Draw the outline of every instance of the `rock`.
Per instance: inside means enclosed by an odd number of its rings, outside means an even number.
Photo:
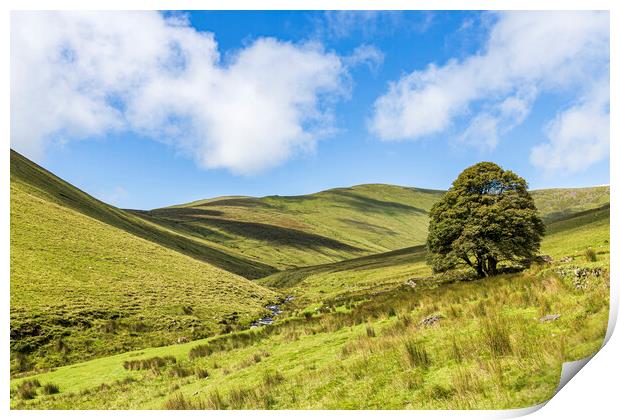
[[[179,337],[177,340],[177,342],[178,344],[187,343],[189,342],[189,339],[185,337]]]
[[[417,284],[414,280],[415,279],[408,279],[404,284],[412,288],[414,288],[418,285]]]
[[[575,259],[573,257],[569,256],[564,256],[566,257],[562,257],[559,261],[562,263],[566,263],[571,262]]]
[[[551,315],[546,315],[540,318],[540,322],[545,322],[554,321],[558,319],[562,315],[558,314],[549,314]]]
[[[539,263],[551,264],[553,262],[553,258],[551,256],[547,255],[540,255],[535,257],[535,261]]]
[[[429,326],[431,326],[435,324],[442,319],[445,317],[439,314],[438,315],[434,315],[426,318],[420,322],[420,325]]]

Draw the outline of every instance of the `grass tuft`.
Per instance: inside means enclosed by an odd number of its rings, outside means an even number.
[[[431,359],[425,347],[422,343],[411,340],[409,340],[404,343],[405,353],[406,359],[412,367],[417,368],[428,369],[431,364]]]
[[[597,256],[596,251],[591,248],[587,248],[585,252],[585,256],[587,261],[592,262],[596,262],[597,260]]]

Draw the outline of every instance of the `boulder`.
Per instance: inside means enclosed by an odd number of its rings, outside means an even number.
[[[551,315],[546,315],[540,318],[540,322],[548,322],[557,320],[562,315],[558,314],[549,314]]]
[[[445,317],[440,314],[436,314],[438,315],[433,315],[426,318],[420,322],[420,325],[427,326],[432,326],[434,325],[442,319]]]

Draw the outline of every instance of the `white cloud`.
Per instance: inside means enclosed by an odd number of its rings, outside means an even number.
[[[199,165],[208,168],[226,168],[238,173],[250,173],[274,166],[301,151],[312,150],[321,134],[329,130],[332,119],[329,106],[348,92],[347,69],[341,58],[323,50],[320,44],[297,45],[268,38],[259,39],[222,62],[213,34],[197,31],[179,17],[165,18],[156,12],[14,12],[11,24],[11,146],[33,157],[40,157],[49,143],[61,139],[77,139],[103,135],[115,130],[131,130],[170,144],[193,157]]]
[[[316,30],[318,36],[326,36],[334,38],[345,38],[355,34],[367,38],[390,34],[400,31],[411,31],[422,33],[426,31],[433,25],[434,13],[430,11],[364,10],[332,10],[324,12],[323,18],[318,20]]]
[[[469,121],[460,138],[462,142],[485,148],[493,148],[501,135],[524,120],[537,96],[544,91],[573,91],[579,94],[588,90],[599,81],[608,77],[609,49],[609,14],[605,12],[506,12],[495,15],[495,23],[482,50],[462,60],[453,59],[442,65],[431,64],[426,69],[415,71],[390,84],[387,92],[375,102],[369,129],[382,140],[414,140],[443,132],[454,125],[457,120]],[[593,128],[592,135],[597,136],[597,130]]]
[[[373,45],[362,44],[354,49],[351,55],[348,56],[343,59],[347,65],[351,67],[363,64],[367,65],[371,71],[376,72],[382,64],[384,60],[384,53]]]
[[[506,97],[503,101],[494,103],[489,106],[487,110],[479,113],[470,120],[468,125],[458,139],[461,143],[472,146],[484,151],[493,150],[499,142],[501,135],[506,133],[519,124],[526,118],[530,111],[533,102],[536,96],[536,89],[529,87],[523,87],[513,95]]]
[[[584,97],[575,105],[558,114],[549,124],[546,131],[550,141],[532,148],[530,156],[531,163],[547,172],[561,171],[578,172],[608,156],[610,143],[609,86],[608,81],[603,81]]]

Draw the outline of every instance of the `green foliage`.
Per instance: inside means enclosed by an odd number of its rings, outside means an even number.
[[[586,259],[591,262],[596,262],[597,260],[597,258],[596,251],[591,248],[588,248],[585,252]]]
[[[464,170],[454,182],[452,186],[431,209],[429,231],[427,246],[430,255],[428,261],[437,273],[465,264],[475,270],[479,277],[498,274],[498,264],[504,264],[528,267],[540,246],[541,238],[544,233],[544,225],[538,214],[533,200],[527,189],[527,183],[513,172],[504,170],[494,163],[482,162]]]

